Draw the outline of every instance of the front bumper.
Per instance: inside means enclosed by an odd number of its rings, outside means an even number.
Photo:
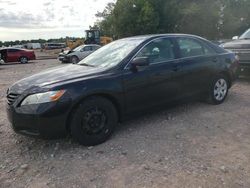
[[[46,138],[56,138],[64,136],[67,134],[67,127],[66,129],[67,118],[69,114],[70,105],[70,101],[64,101],[62,102],[58,102],[41,104],[37,105],[31,105],[16,107],[12,105],[7,105],[6,109],[7,111],[8,118],[14,131],[18,133],[26,135],[31,136]]]
[[[231,51],[236,54],[239,58],[239,65],[238,74],[240,75],[245,74],[249,74],[250,72],[250,49],[227,49]]]
[[[69,63],[70,62],[70,58],[66,56],[60,56],[59,55],[58,60],[64,63]]]

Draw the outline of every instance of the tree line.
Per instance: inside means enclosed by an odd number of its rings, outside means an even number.
[[[250,27],[250,0],[167,0],[117,0],[116,3],[108,3],[103,12],[98,12],[96,15],[98,19],[97,25],[100,28],[103,35],[112,36],[115,38],[119,38],[136,35],[159,33],[186,33],[199,35],[212,40],[225,39],[230,38],[233,36],[240,34]]]
[[[67,39],[73,40],[77,40],[79,38],[73,37],[67,37],[63,38],[47,39],[49,40],[41,39],[25,40],[8,41],[3,42],[1,40],[0,42],[0,47],[3,46],[7,46],[5,47],[16,45],[21,45],[29,43],[38,43],[42,44],[47,43],[65,43]]]

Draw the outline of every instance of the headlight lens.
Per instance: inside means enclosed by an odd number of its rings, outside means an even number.
[[[21,106],[26,105],[34,104],[38,104],[50,102],[56,101],[60,99],[63,95],[65,92],[65,90],[59,90],[57,91],[51,91],[43,93],[39,93],[30,95],[23,100],[21,104]]]
[[[224,44],[222,44],[218,45],[222,48],[224,48]]]

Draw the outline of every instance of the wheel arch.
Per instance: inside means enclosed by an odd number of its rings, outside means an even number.
[[[21,58],[27,58],[28,62],[29,60],[28,56],[25,55],[21,55],[18,59],[19,63],[21,60]]]
[[[230,83],[228,83],[229,85],[229,89],[232,85],[232,81],[230,73],[227,71],[220,71],[222,72],[218,73],[226,77],[228,82]]]
[[[121,121],[122,117],[122,107],[121,105],[115,97],[110,94],[104,93],[94,93],[96,94],[91,94],[83,97],[74,104],[71,109],[66,121],[66,130],[69,131],[70,129],[70,123],[74,113],[77,108],[83,101],[88,99],[92,97],[101,97],[106,99],[110,101],[114,106],[117,111],[118,119],[118,121]]]

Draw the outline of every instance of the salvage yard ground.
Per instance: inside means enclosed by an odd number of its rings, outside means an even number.
[[[205,103],[193,102],[176,106],[122,123],[117,129],[113,137],[104,144],[93,147],[84,147],[79,145],[70,138],[55,140],[42,140],[16,135],[11,129],[5,113],[5,94],[8,87],[15,82],[24,77],[54,66],[68,66],[60,64],[57,60],[46,60],[42,61],[36,61],[26,64],[0,65],[0,187],[11,187],[15,188],[26,187],[42,188],[47,187],[84,187],[89,188],[100,187],[115,188],[124,187],[129,188],[146,187],[151,188],[164,187],[185,187],[189,188],[220,187],[231,188],[250,187],[250,82],[246,79],[241,79],[233,86],[225,103],[218,106],[213,106]]]

